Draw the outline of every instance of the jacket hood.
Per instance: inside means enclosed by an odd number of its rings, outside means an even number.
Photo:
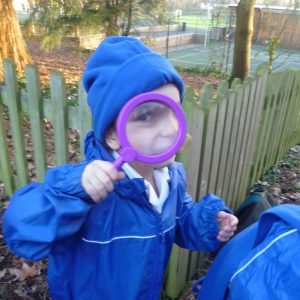
[[[98,140],[103,141],[108,127],[113,123],[124,104],[137,95],[142,93],[149,92],[166,84],[171,83],[175,84],[179,91],[182,102],[184,95],[184,85],[183,80],[171,64],[163,57],[150,49],[137,39],[132,37],[110,37],[103,40],[102,42],[92,55],[87,64],[83,76],[83,83],[88,95],[88,103],[90,107],[92,115],[93,129]]]

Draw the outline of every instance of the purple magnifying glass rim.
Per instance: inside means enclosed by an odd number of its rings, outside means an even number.
[[[181,106],[168,96],[158,93],[150,92],[141,94],[133,98],[127,102],[120,112],[117,118],[116,127],[119,140],[121,145],[120,156],[119,162],[117,167],[120,167],[121,162],[129,162],[134,160],[138,160],[142,162],[149,163],[159,163],[167,160],[177,153],[185,141],[187,129],[187,125],[185,115]],[[141,153],[132,146],[129,141],[126,132],[126,124],[129,117],[133,110],[139,105],[145,102],[160,102],[166,105],[171,108],[175,115],[178,121],[178,133],[176,138],[173,144],[170,148],[163,152],[159,154],[155,155],[146,155]]]

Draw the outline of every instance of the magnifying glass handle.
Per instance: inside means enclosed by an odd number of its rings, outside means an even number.
[[[114,165],[116,169],[120,171],[122,166],[125,162],[122,157],[121,155],[120,157],[116,159],[113,163],[113,165]]]
[[[119,151],[120,156],[113,162],[113,165],[117,168],[115,169],[121,170],[122,165],[126,162],[130,162],[136,159],[136,152],[134,149],[127,147],[123,148]]]

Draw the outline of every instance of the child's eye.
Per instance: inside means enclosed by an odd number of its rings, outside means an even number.
[[[135,121],[141,121],[145,122],[146,121],[150,121],[153,117],[154,116],[150,113],[145,113],[141,114],[137,116],[136,115]]]

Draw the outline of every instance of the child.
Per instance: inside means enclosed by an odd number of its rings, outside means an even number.
[[[112,164],[120,145],[115,131],[114,122],[123,105],[131,98],[141,93],[153,91],[164,93],[179,103],[183,101],[184,87],[182,79],[168,61],[148,48],[137,39],[128,37],[111,37],[104,40],[91,57],[86,67],[83,78],[93,118],[93,130],[87,135],[85,143],[86,160],[76,165],[65,165],[50,169],[46,175],[44,183],[32,183],[18,191],[12,198],[4,216],[4,227],[5,237],[11,250],[26,259],[39,260],[49,256],[48,282],[53,299],[155,300],[159,298],[163,277],[169,258],[173,242],[183,247],[196,251],[214,251],[222,241],[226,241],[232,236],[237,224],[237,220],[224,205],[222,200],[213,195],[208,195],[198,203],[194,202],[186,192],[185,174],[181,164],[174,162],[174,156],[164,163],[153,165],[136,162],[123,165],[124,172],[116,170]],[[143,138],[140,143],[154,142],[154,134]]]

